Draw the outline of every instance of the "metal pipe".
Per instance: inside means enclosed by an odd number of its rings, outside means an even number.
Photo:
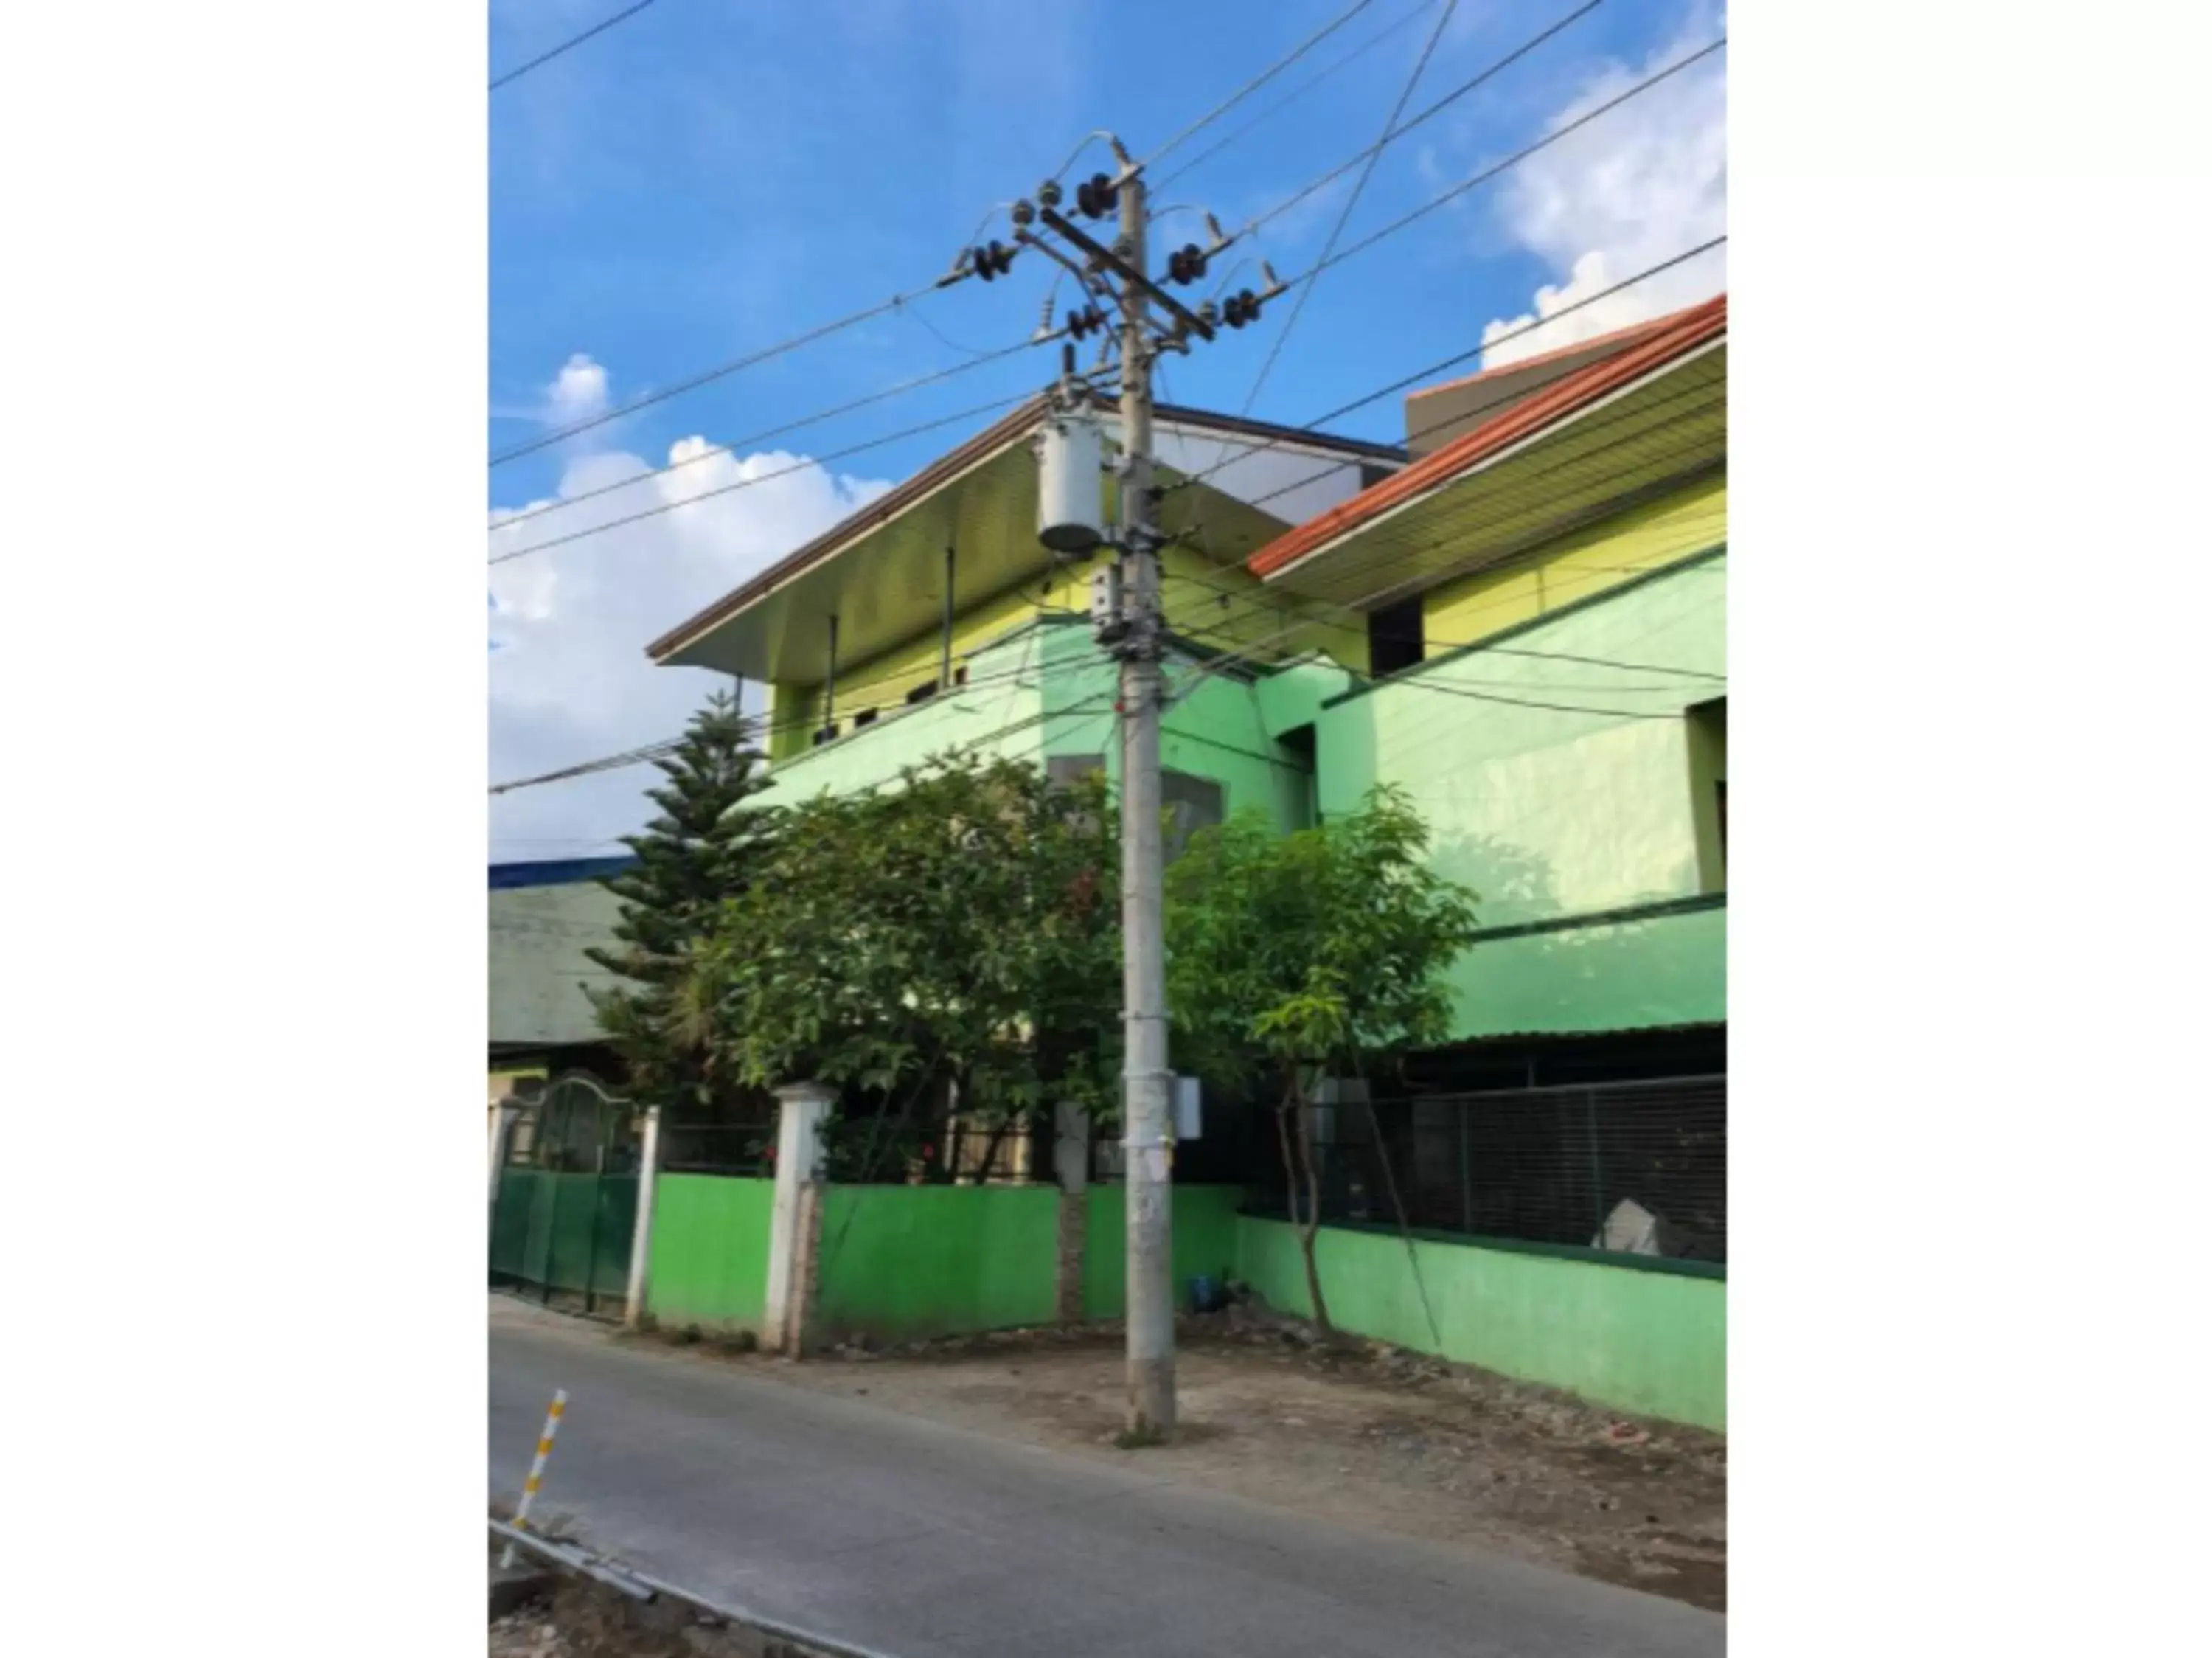
[[[956,553],[954,545],[948,544],[945,551],[945,589],[943,603],[939,685],[940,692],[949,693],[952,687],[952,642],[955,611]]]

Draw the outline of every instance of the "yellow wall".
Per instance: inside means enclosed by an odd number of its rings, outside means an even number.
[[[1620,515],[1597,522],[1536,551],[1508,571],[1480,572],[1439,586],[1424,596],[1425,653],[1433,655],[1533,619],[1726,540],[1726,480],[1717,473]]]
[[[942,662],[942,634],[933,626],[864,661],[839,665],[835,710],[841,728],[849,730],[852,716],[868,708],[892,709],[902,706],[908,692],[937,678]],[[1039,609],[1088,610],[1088,569],[1061,571],[1048,588],[1032,582],[1002,593],[955,615],[951,653],[956,671],[998,638],[1033,617]],[[777,685],[772,688],[770,759],[784,759],[807,751],[820,722],[823,686]]]

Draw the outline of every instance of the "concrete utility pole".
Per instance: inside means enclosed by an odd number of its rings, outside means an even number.
[[[1283,290],[1263,261],[1267,290],[1188,307],[1148,271],[1146,192],[1139,165],[1109,135],[1120,173],[1097,173],[1075,188],[1075,212],[1097,221],[1117,213],[1119,235],[1109,247],[1060,210],[1066,193],[1055,178],[1011,208],[1017,247],[1036,249],[1076,278],[1079,303],[1059,330],[1046,320],[1036,338],[1077,341],[1107,325],[1097,300],[1119,310],[1121,443],[1118,568],[1094,581],[1092,611],[1099,640],[1119,658],[1125,1050],[1123,1099],[1126,1203],[1127,1426],[1132,1436],[1166,1437],[1175,1427],[1174,1291],[1171,1279],[1170,1076],[1164,973],[1160,752],[1164,638],[1153,473],[1152,375],[1160,350],[1188,351],[1191,339],[1214,340],[1217,320],[1238,329],[1258,319],[1261,303]],[[1105,538],[1089,475],[1098,461],[1059,421],[1077,396],[1071,347],[1054,418],[1041,449],[1040,538],[1056,552],[1090,552]],[[1171,250],[1164,281],[1189,287],[1234,240],[1207,214],[1208,242]],[[948,280],[1004,276],[1016,252],[994,241],[964,251]]]
[[[1146,326],[1147,296],[1142,283],[1124,286],[1121,399],[1123,456],[1121,486],[1125,638],[1119,674],[1121,749],[1122,898],[1124,942],[1127,1428],[1133,1436],[1166,1436],[1175,1421],[1174,1297],[1170,1276],[1170,1074],[1164,975],[1160,759],[1162,616],[1152,485],[1151,382],[1154,347]],[[1119,185],[1121,256],[1136,271],[1146,271],[1146,190],[1141,178],[1131,176]]]

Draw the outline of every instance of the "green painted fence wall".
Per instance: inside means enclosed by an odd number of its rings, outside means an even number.
[[[665,1173],[657,1181],[647,1306],[663,1325],[757,1330],[763,1311],[774,1183],[769,1179]]]
[[[855,1332],[892,1340],[1054,1322],[1060,1192],[1054,1186],[830,1186],[823,1189],[817,1309],[819,1328],[827,1340]]]
[[[1317,1240],[1317,1268],[1334,1323],[1348,1332],[1571,1392],[1595,1403],[1723,1432],[1726,1431],[1725,1283],[1722,1279],[1507,1248],[1417,1239],[1413,1247],[1443,1343],[1432,1336],[1401,1235],[1324,1226]],[[1236,1221],[1237,1274],[1280,1311],[1311,1316],[1296,1233],[1288,1223],[1244,1216]]]
[[[1220,1278],[1236,1271],[1240,1189],[1232,1186],[1179,1186],[1172,1188],[1171,1271],[1178,1307],[1188,1307],[1190,1278],[1202,1272]],[[1087,1189],[1083,1289],[1085,1317],[1093,1319],[1120,1318],[1125,1312],[1126,1274],[1126,1187],[1100,1185]]]

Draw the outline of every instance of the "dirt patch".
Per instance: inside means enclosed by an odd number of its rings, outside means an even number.
[[[1124,1383],[1120,1329],[1109,1326],[1010,1332],[878,1351],[842,1346],[812,1363],[738,1358],[784,1384],[849,1394],[912,1415],[1103,1459],[1143,1458],[1148,1472],[1281,1507],[1439,1541],[1468,1543],[1720,1611],[1726,1604],[1726,1440],[1696,1429],[1604,1411],[1562,1393],[1365,1341],[1322,1342],[1310,1326],[1242,1307],[1227,1314],[1179,1321],[1177,1435],[1170,1445],[1120,1450]]]

